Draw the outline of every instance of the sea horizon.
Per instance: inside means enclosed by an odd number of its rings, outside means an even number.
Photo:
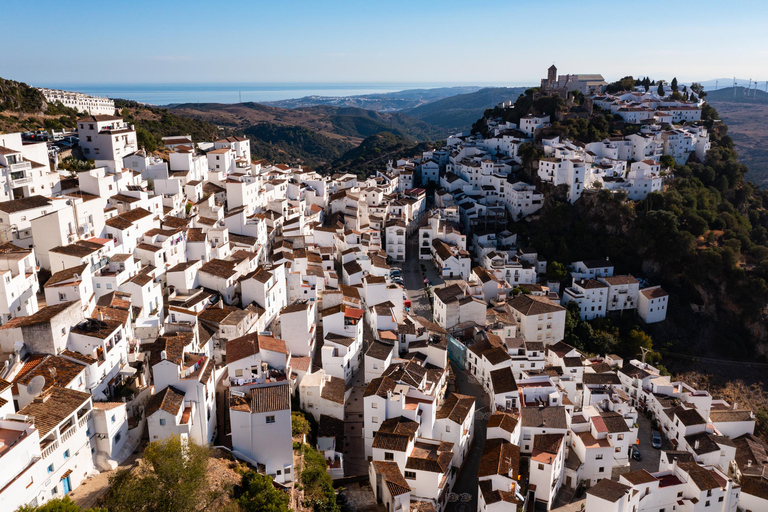
[[[447,87],[513,87],[532,86],[527,83],[485,83],[463,82],[338,82],[277,82],[273,83],[131,83],[125,84],[103,83],[54,83],[38,84],[43,87],[84,93],[88,95],[136,101],[142,103],[159,106],[184,103],[219,103],[268,102],[294,99],[310,96],[341,97],[398,92],[413,89],[431,89]]]

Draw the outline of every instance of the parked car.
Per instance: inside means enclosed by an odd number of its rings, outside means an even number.
[[[642,455],[640,451],[636,446],[632,446],[631,449],[631,458],[637,461],[641,461],[642,459]]]
[[[395,277],[393,280],[396,284],[401,285],[403,284],[403,282],[402,278],[398,277]]]
[[[662,437],[659,431],[654,430],[652,433],[652,446],[657,449],[661,449],[662,445]]]

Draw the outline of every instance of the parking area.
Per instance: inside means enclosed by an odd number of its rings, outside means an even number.
[[[651,440],[651,432],[652,430],[651,421],[645,417],[645,415],[641,413],[638,418],[638,432],[639,448],[642,455],[642,461],[637,461],[630,458],[630,467],[632,471],[637,470],[644,469],[649,472],[657,472],[659,469],[661,450],[652,447]]]

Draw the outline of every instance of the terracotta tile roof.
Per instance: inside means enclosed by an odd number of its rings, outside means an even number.
[[[368,349],[365,354],[366,357],[370,357],[379,360],[385,360],[392,354],[394,347],[393,345],[390,345],[374,340],[370,345]]]
[[[531,295],[521,294],[508,301],[508,304],[523,315],[527,316],[531,316],[562,311],[566,310],[561,306],[556,304],[547,298]]]
[[[685,462],[681,463],[678,463],[678,467],[688,474],[688,475],[695,485],[702,491],[706,490],[719,489],[723,487],[714,476],[715,474],[713,469],[710,469],[700,466],[695,462]]]
[[[610,502],[614,503],[630,492],[632,488],[629,486],[604,478],[598,482],[598,483],[587,490],[587,494],[603,499]]]
[[[174,416],[178,414],[183,403],[185,395],[183,391],[177,389],[172,386],[168,386],[158,393],[152,395],[147,403],[146,410],[146,416],[147,418],[159,410],[162,410],[167,412]]]
[[[39,195],[34,195],[32,196],[6,201],[0,202],[0,211],[8,213],[15,213],[35,208],[39,208],[51,205],[50,199]]]
[[[450,393],[436,413],[436,419],[448,419],[460,425],[463,423],[472,409],[475,403],[475,398],[471,396],[461,395],[454,393]]]
[[[487,506],[503,501],[512,504],[518,504],[517,499],[514,493],[508,491],[498,490],[500,489],[494,490],[492,481],[488,479],[479,482],[479,489]]]
[[[444,445],[452,447],[452,443],[443,443],[436,449],[430,444],[428,450],[417,450],[419,443],[417,441],[411,456],[407,458],[405,468],[407,469],[431,472],[436,473],[444,473],[450,469],[453,453],[449,450],[441,450],[440,448]]]
[[[511,366],[503,368],[491,371],[490,374],[492,384],[492,388],[495,394],[508,393],[518,390]]]
[[[568,429],[565,408],[561,406],[555,406],[553,407],[525,407],[521,409],[521,418],[522,426],[527,427],[540,428],[538,427],[560,429]]]
[[[644,484],[655,482],[658,480],[644,469],[639,470],[631,471],[630,472],[621,474],[621,477],[629,481],[632,485],[637,486]]]
[[[659,298],[668,296],[669,294],[660,287],[654,287],[652,288],[647,288],[640,291],[646,298],[651,299]]]
[[[489,477],[495,475],[501,475],[506,477],[510,477],[516,480],[519,471],[520,453],[520,448],[506,440],[500,439],[486,439],[483,445],[483,449],[478,471],[478,477]]]
[[[388,391],[393,391],[397,384],[391,377],[383,376],[374,379],[368,384],[364,393],[363,397],[375,395],[379,396],[386,399]]]
[[[78,411],[91,400],[91,394],[56,386],[51,388],[49,392],[30,403],[19,411],[18,414],[33,417],[35,426],[38,430],[41,438],[43,438],[69,416]]]
[[[13,318],[1,326],[0,330],[5,329],[17,328],[49,323],[53,318],[70,308],[80,308],[80,301],[70,301],[42,308],[32,315]]]
[[[181,366],[183,360],[184,348],[194,342],[194,334],[191,332],[180,332],[182,331],[164,335],[157,338],[151,345],[149,363],[151,367],[161,362],[161,356],[163,351],[165,351],[167,360]]]
[[[271,386],[252,388],[244,399],[230,394],[230,408],[254,414],[290,410],[290,393],[288,383]]]
[[[381,475],[385,482],[389,491],[392,496],[399,496],[406,493],[410,493],[411,489],[407,482],[404,478],[399,469],[397,463],[389,461],[373,461],[374,470],[377,474]]]
[[[337,403],[344,404],[346,385],[345,380],[339,377],[331,376],[329,380],[325,382],[322,388],[321,395],[323,399],[329,400]]]
[[[751,410],[738,409],[736,410],[732,409],[722,410],[712,409],[710,412],[710,420],[713,422],[739,422],[754,421],[754,417]]]
[[[202,265],[199,271],[222,278],[227,279],[236,275],[235,264],[234,262],[217,259],[214,258]]]
[[[624,276],[619,276],[601,277],[600,280],[612,286],[621,285],[637,284],[639,282],[633,276],[629,275],[622,275]]]
[[[118,331],[122,324],[120,321],[108,319],[101,320],[94,318],[87,318],[84,321],[72,328],[70,332],[76,334],[93,338],[103,339],[107,339]]]
[[[409,438],[413,438],[418,431],[420,424],[415,421],[401,416],[388,419],[382,422],[377,432],[409,436]]]
[[[517,427],[518,421],[516,417],[509,413],[499,412],[494,412],[488,421],[487,428],[501,428],[510,433],[514,432],[515,428]]]

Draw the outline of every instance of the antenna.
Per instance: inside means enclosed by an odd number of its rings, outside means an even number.
[[[33,397],[38,396],[42,391],[45,385],[45,379],[42,375],[38,375],[33,377],[27,385],[26,388],[27,393]]]

